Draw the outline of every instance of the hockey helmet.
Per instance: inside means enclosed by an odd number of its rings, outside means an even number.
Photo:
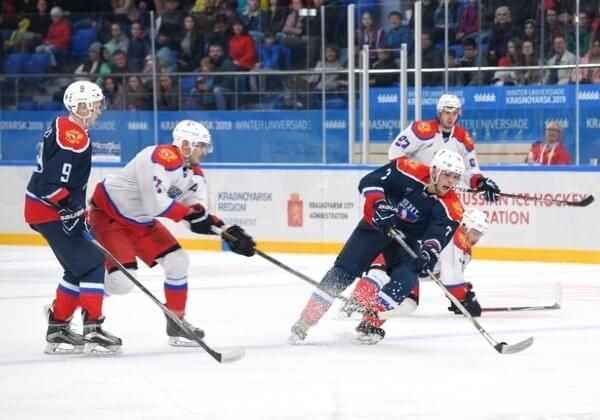
[[[483,235],[487,233],[488,229],[488,222],[485,213],[473,207],[470,207],[464,210],[463,218],[461,223],[468,229],[472,229],[479,232]]]
[[[436,107],[437,113],[439,116],[443,109],[449,108],[453,109],[457,109],[459,117],[461,115],[462,105],[461,101],[457,96],[450,94],[443,94],[438,100]]]
[[[213,151],[213,147],[210,133],[209,132],[204,125],[196,121],[190,120],[181,120],[175,127],[172,134],[173,138],[172,144],[181,149],[184,140],[187,140],[192,148],[202,144],[206,145],[206,149],[207,153],[211,153]]]
[[[451,151],[447,149],[439,149],[435,154],[432,159],[430,167],[438,169],[438,173],[442,172],[446,172],[456,174],[460,176],[465,172],[465,167],[463,159],[458,153]]]
[[[63,103],[68,111],[80,118],[84,119],[88,118],[78,114],[78,105],[82,103],[86,105],[89,112],[93,109],[93,104],[97,102],[101,102],[101,109],[104,110],[106,106],[105,103],[105,98],[101,88],[97,85],[89,81],[75,81],[66,88],[63,99]]]

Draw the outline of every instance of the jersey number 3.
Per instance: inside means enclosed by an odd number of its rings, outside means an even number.
[[[398,146],[404,149],[404,148],[408,147],[408,146],[410,143],[407,137],[408,136],[402,136],[396,140],[395,143]]]

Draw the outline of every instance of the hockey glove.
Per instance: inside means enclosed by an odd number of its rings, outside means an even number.
[[[500,195],[499,197],[500,190],[495,182],[489,178],[481,178],[477,183],[477,191],[482,192],[484,197],[486,201],[490,202],[494,202],[500,199]]]
[[[481,307],[473,291],[468,291],[465,296],[465,300],[460,302],[470,314],[474,317],[479,317],[481,314]],[[457,314],[463,314],[452,301],[451,304],[448,308],[448,310]]]
[[[225,234],[223,237],[232,252],[249,257],[253,256],[255,252],[254,248],[256,244],[251,236],[246,233],[239,225],[234,225],[225,230]]]
[[[81,208],[74,210],[65,207],[58,210],[59,215],[62,226],[64,233],[70,236],[75,236],[79,234],[84,230],[90,232],[89,226],[87,223],[85,211],[83,208]]]
[[[389,229],[395,226],[397,219],[396,217],[398,213],[397,207],[384,198],[383,198],[376,201],[373,206],[374,210],[373,216],[371,221],[373,226],[377,228],[382,233],[385,235],[388,235]]]
[[[222,227],[224,223],[217,217],[206,212],[205,208],[199,205],[194,205],[189,209],[193,212],[183,218],[189,223],[191,231],[198,234],[216,234],[211,230],[212,226]]]
[[[425,241],[421,247],[418,254],[417,258],[413,260],[413,266],[416,272],[419,273],[427,274],[427,270],[433,270],[436,264],[439,257],[440,251],[439,246],[436,241]]]

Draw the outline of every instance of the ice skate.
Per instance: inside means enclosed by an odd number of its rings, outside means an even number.
[[[368,344],[370,345],[375,344],[382,340],[385,336],[385,332],[383,329],[374,326],[363,320],[356,328],[357,336],[357,341],[361,344]]]
[[[309,327],[304,321],[299,320],[291,327],[291,333],[287,340],[288,343],[294,345],[299,344],[304,341],[307,335]]]
[[[102,329],[102,324],[106,318],[102,317],[96,320],[88,320],[84,313],[84,324],[83,337],[85,341],[84,349],[84,353],[94,355],[113,355],[121,353],[122,340]]]
[[[168,337],[168,344],[172,346],[179,347],[198,347],[199,345],[187,332],[177,325],[174,321],[167,317],[167,326],[166,330]],[[184,320],[182,320],[189,328],[195,335],[197,339],[201,339],[205,336],[205,332],[202,329],[195,327]]]
[[[348,300],[343,304],[334,316],[333,319],[340,320],[360,320],[362,315],[361,312],[361,307],[356,303],[352,300]]]
[[[47,344],[44,353],[52,355],[69,354],[83,354],[85,341],[82,335],[75,333],[71,328],[70,322],[72,317],[64,321],[54,319],[52,308],[48,306],[44,308],[48,318],[48,327],[46,337]]]

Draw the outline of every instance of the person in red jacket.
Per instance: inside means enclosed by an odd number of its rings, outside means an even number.
[[[36,48],[36,53],[50,53],[51,64],[54,68],[57,64],[56,57],[56,53],[64,53],[68,51],[71,39],[71,25],[69,21],[63,17],[63,12],[61,8],[56,6],[50,10],[50,15],[52,22],[49,27],[46,37],[42,40],[42,44]]]
[[[234,64],[242,71],[248,71],[253,69],[258,61],[257,59],[256,46],[253,38],[249,35],[245,24],[239,19],[235,19],[232,24],[233,34],[229,41],[228,48],[228,53]]]
[[[526,163],[544,165],[567,165],[572,163],[570,154],[562,142],[562,125],[556,121],[551,121],[546,125],[545,140],[533,144],[525,160]]]

